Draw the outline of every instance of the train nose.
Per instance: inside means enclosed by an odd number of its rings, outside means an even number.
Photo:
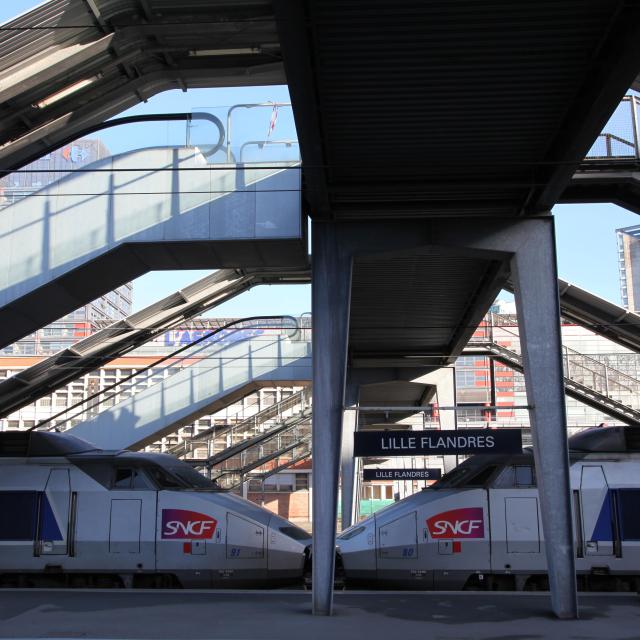
[[[339,546],[336,544],[335,552],[334,575],[334,588],[339,589],[344,588],[345,580],[344,569],[340,552]],[[312,586],[313,560],[313,551],[312,544],[309,544],[305,549],[304,582],[305,588],[310,589]]]
[[[277,516],[272,516],[270,521],[269,548],[269,570],[273,580],[286,581],[295,581],[299,584],[301,578],[306,581],[306,574],[310,572],[310,549],[311,537],[308,532]]]

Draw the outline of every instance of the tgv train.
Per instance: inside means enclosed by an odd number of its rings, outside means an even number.
[[[0,434],[0,586],[39,586],[210,587],[269,586],[302,581],[310,538],[306,532],[286,520],[239,497],[219,489],[185,463],[167,455],[99,450],[83,440],[63,434],[36,432],[6,432]]]
[[[532,452],[526,450],[521,455],[477,456],[468,459],[429,488],[381,510],[368,519],[345,530],[338,538],[337,569],[343,572],[347,586],[359,585],[422,589],[480,589],[531,590],[548,588],[547,568],[538,494]],[[594,428],[579,433],[569,439],[576,562],[579,588],[587,590],[637,590],[640,586],[640,430],[627,427]]]

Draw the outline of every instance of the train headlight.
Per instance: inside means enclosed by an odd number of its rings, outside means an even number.
[[[355,537],[361,533],[365,530],[365,526],[359,526],[352,528],[348,529],[339,536],[338,535],[338,540],[349,540]]]
[[[286,536],[292,539],[299,541],[308,541],[311,537],[309,533],[303,529],[298,527],[292,526],[284,526],[279,528],[279,531]]]

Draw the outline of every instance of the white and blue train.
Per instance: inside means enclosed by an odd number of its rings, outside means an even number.
[[[346,530],[339,536],[337,565],[348,586],[359,585],[422,589],[483,589],[534,590],[548,588],[545,549],[532,451],[526,451],[519,455],[503,456],[476,456],[468,459],[428,489],[378,511],[375,515]],[[628,427],[589,429],[569,439],[576,564],[579,588],[587,590],[637,590],[640,586],[640,430]]]
[[[4,432],[0,438],[0,586],[249,587],[302,583],[310,541],[308,533],[269,511],[219,488],[186,464],[170,456],[122,451],[103,451],[82,440],[63,434],[36,432]]]

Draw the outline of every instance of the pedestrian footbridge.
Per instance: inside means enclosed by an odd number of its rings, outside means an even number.
[[[258,268],[254,269],[222,269],[199,280],[131,315],[110,325],[73,345],[0,382],[0,416],[6,416],[33,402],[69,382],[137,348],[178,324],[203,313],[258,285],[307,283],[310,278],[309,269],[303,268],[286,270]]]
[[[300,386],[308,383],[311,377],[311,342],[305,334],[294,327],[290,332],[270,332],[266,330],[248,330],[246,339],[241,335],[231,344],[215,344],[190,351],[187,355],[189,365],[181,369],[148,388],[70,429],[69,433],[87,440],[102,448],[108,449],[139,448],[152,442],[207,413],[213,413],[261,386],[277,385]]]
[[[198,147],[158,147],[125,153],[97,161],[3,210],[0,226],[0,319],[3,329],[0,341],[3,347],[149,270],[216,268],[285,268],[305,266],[307,262],[307,243],[301,217],[300,166],[298,162],[236,163],[231,160],[211,165]]]
[[[564,203],[584,203],[609,202],[640,214],[640,125],[638,116],[640,103],[640,98],[636,95],[632,94],[625,96],[574,175],[560,199]]]

